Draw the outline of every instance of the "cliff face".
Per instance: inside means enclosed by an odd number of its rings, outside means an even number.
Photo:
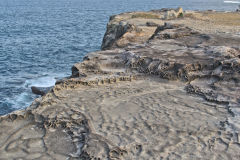
[[[103,40],[102,51],[95,52],[87,54],[83,61],[72,66],[72,76],[57,82],[51,91],[42,97],[34,101],[32,105],[24,111],[20,111],[1,117],[0,122],[0,159],[24,158],[29,159],[37,158],[42,159],[92,159],[96,158],[105,159],[239,159],[240,103],[240,47],[240,25],[234,21],[239,18],[239,13],[205,12],[184,12],[180,9],[175,10],[164,9],[147,12],[141,12],[125,13],[111,17]],[[218,17],[228,16],[232,19],[223,19]]]
[[[140,12],[124,13],[119,15],[111,16],[110,19],[109,23],[107,25],[107,30],[104,36],[102,44],[102,49],[104,50],[112,48],[121,48],[129,44],[130,43],[143,43],[147,41],[154,32],[156,28],[159,24],[163,23],[164,22],[160,20],[166,20],[175,19],[179,17],[183,16],[183,12],[182,8],[179,8],[175,10],[171,9],[167,9],[155,10],[148,12]],[[159,22],[155,23],[150,20],[155,20]]]

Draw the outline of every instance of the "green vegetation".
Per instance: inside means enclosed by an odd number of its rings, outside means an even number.
[[[180,13],[178,16],[178,18],[183,18],[183,13]]]

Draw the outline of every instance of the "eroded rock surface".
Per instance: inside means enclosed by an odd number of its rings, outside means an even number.
[[[125,13],[111,17],[104,37],[102,46],[104,50],[87,54],[83,61],[72,66],[72,76],[58,81],[51,91],[42,97],[34,101],[32,105],[23,111],[18,111],[0,118],[0,159],[128,159],[240,159],[240,144],[239,140],[240,122],[240,81],[240,25],[234,21],[239,17],[239,13],[205,12],[184,12],[180,9],[175,10],[163,9],[149,12],[141,12]],[[231,17],[220,21],[219,15]],[[218,29],[221,21],[222,28]]]

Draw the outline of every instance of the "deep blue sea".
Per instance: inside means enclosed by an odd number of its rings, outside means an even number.
[[[238,5],[233,3],[224,3],[223,0],[0,0],[0,115],[9,113],[9,112],[29,106],[36,96],[31,93],[31,86],[45,87],[54,85],[56,79],[71,75],[71,68],[74,63],[81,61],[85,54],[89,52],[99,50],[109,17],[111,15],[129,11],[144,11],[168,7],[175,8],[180,6],[188,10],[205,10],[209,9],[220,10],[236,10]]]

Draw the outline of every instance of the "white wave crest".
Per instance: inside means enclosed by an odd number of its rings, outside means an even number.
[[[240,1],[224,1],[224,3],[231,3],[236,4],[240,4]]]

